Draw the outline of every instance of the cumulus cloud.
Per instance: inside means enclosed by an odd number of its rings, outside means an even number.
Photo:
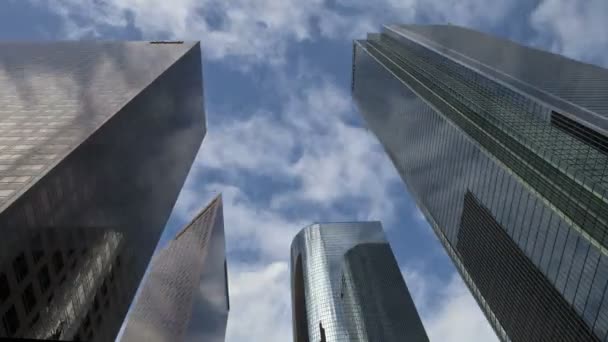
[[[606,32],[606,18],[608,14],[608,2],[604,0],[576,1],[564,0],[546,0],[541,2],[531,15],[531,26],[541,35],[541,39],[547,42],[548,46],[552,51],[566,55],[570,57],[599,64],[608,67],[608,36]]]
[[[201,198],[223,192],[225,205],[228,246],[234,250],[254,249],[258,255],[274,260],[286,257],[291,239],[300,228],[320,219],[322,215],[288,217],[286,212],[299,206],[313,206],[330,211],[336,206],[355,200],[361,201],[365,208],[360,210],[355,217],[342,218],[350,220],[382,219],[389,222],[394,216],[394,205],[389,191],[391,186],[400,186],[400,181],[394,168],[371,133],[360,127],[347,123],[345,118],[355,115],[349,96],[330,81],[325,80],[306,84],[285,92],[287,97],[277,112],[260,109],[248,118],[240,120],[219,120],[214,127],[211,123],[209,132],[195,162],[192,173],[178,200],[175,214],[187,219],[205,202]],[[261,189],[254,184],[246,184],[248,190],[241,189],[241,181],[255,176],[267,176],[295,185],[288,188]],[[223,173],[222,181],[211,183],[201,182],[207,172],[213,170]],[[252,200],[248,192],[263,191],[270,194],[268,203]]]
[[[217,0],[102,0],[97,1],[55,0],[42,3],[33,1],[37,6],[45,6],[59,14],[64,20],[64,31],[70,38],[101,37],[107,28],[124,28],[130,25],[139,31],[145,39],[203,39],[205,55],[212,59],[236,57],[246,64],[234,64],[246,69],[252,64],[284,64],[289,44],[318,38],[341,39],[351,39],[364,36],[366,32],[377,31],[382,24],[413,22],[420,19],[441,23],[449,22],[467,25],[494,25],[507,17],[514,6],[511,1],[499,0],[489,7],[481,0],[456,1],[384,0],[374,2],[362,1],[290,0],[259,0],[254,2],[247,0],[235,0],[228,2]]]
[[[330,210],[344,203],[362,202],[350,219],[382,219],[385,224],[396,216],[388,189],[398,181],[397,174],[375,139],[368,131],[349,122],[355,113],[347,92],[312,68],[305,68],[312,76],[285,66],[295,64],[287,59],[289,48],[295,43],[322,39],[347,40],[378,30],[381,24],[423,21],[456,24],[481,28],[496,27],[509,21],[517,3],[505,0],[498,1],[489,6],[483,0],[383,0],[372,2],[361,0],[309,1],[287,0],[234,1],[208,0],[101,0],[95,1],[53,0],[34,4],[48,8],[64,19],[64,33],[71,38],[107,38],[108,29],[134,28],[146,39],[185,39],[202,40],[204,55],[211,60],[227,60],[248,71],[255,65],[273,66],[279,109],[255,108],[240,121],[209,112],[209,132],[174,212],[185,221],[218,192],[223,192],[227,243],[229,254],[231,310],[227,333],[229,341],[285,341],[291,338],[290,305],[287,256],[291,238],[302,227],[314,221],[317,217],[288,214],[295,208],[306,206]],[[404,274],[432,341],[492,341],[496,337],[458,275],[454,274],[447,283],[419,270],[405,269]],[[604,52],[608,44],[603,24],[607,10],[606,1],[596,0],[578,3],[564,0],[545,0],[540,2],[530,17],[531,28],[554,51],[591,61],[606,61]],[[295,185],[270,194],[270,199],[260,200],[256,194],[270,191],[262,185],[243,185],[243,180],[267,175]],[[221,180],[207,176],[212,171],[222,172]],[[419,212],[414,212],[419,221],[423,219]]]
[[[466,341],[499,341],[497,337],[458,273],[453,273],[448,282],[442,281],[429,272],[415,267],[402,267],[403,275],[426,330],[431,341],[459,342]]]
[[[275,262],[264,265],[255,265],[239,263],[230,265],[229,271],[231,308],[227,329],[226,341],[257,341],[282,342],[291,340],[291,302],[288,264],[284,262]]]

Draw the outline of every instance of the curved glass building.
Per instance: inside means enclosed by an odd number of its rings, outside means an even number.
[[[324,223],[314,224],[304,228],[294,238],[291,248],[291,274],[294,342],[321,341],[428,341],[426,334],[381,226],[380,222],[352,222],[350,223]]]

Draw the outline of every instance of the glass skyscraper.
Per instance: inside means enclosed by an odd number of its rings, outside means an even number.
[[[392,251],[385,237],[380,222],[353,222],[349,223],[319,223],[304,228],[295,237],[291,246],[291,280],[293,333],[295,342],[383,341],[428,341],[426,334]]]
[[[115,338],[205,133],[200,46],[197,42],[58,42],[54,43],[0,43],[0,226],[0,337],[68,340],[109,341]]]
[[[377,136],[418,204],[500,338],[505,341],[608,341],[608,268],[606,231],[608,227],[608,70],[457,26],[393,25],[354,43],[352,93],[369,127]]]
[[[220,195],[205,208],[163,248],[155,254],[151,262],[150,270],[143,283],[141,293],[137,296],[129,315],[120,341],[146,341],[150,342],[173,341],[190,341],[223,342],[224,338],[229,307],[229,303],[222,206]]]

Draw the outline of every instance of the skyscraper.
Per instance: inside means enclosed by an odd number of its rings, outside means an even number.
[[[368,125],[378,137],[414,198],[500,338],[506,341],[569,340],[607,340],[608,324],[608,260],[606,256],[608,212],[608,137],[608,107],[605,100],[608,88],[608,70],[456,26],[393,25],[384,27],[382,34],[369,34],[367,39],[354,42],[353,67],[353,94]]]
[[[128,316],[126,325],[121,341],[192,341],[223,342],[225,333],[229,304],[222,206],[220,195],[205,208],[163,248],[153,257],[149,273],[144,280],[141,292],[137,297]]]
[[[351,223],[326,223],[314,224],[303,229],[296,235],[291,246],[291,276],[293,333],[295,342],[329,341],[428,341],[423,327],[400,271],[383,231],[380,222],[353,222]]]
[[[353,341],[428,341],[426,334],[389,244],[385,243],[364,243],[354,246],[345,253],[341,290],[342,303],[347,313],[347,325]]]
[[[61,42],[57,43],[0,43],[0,221],[2,244],[0,251],[0,336],[105,341],[115,337],[205,133],[200,49],[198,43],[166,42]]]

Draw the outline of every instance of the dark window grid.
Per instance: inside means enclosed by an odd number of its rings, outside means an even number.
[[[63,270],[64,266],[64,259],[62,254],[60,250],[57,250],[53,253],[52,258],[52,262],[54,273],[59,274]]]
[[[47,265],[43,265],[38,272],[37,277],[38,284],[41,293],[45,293],[51,286],[51,278],[48,270],[48,266]]]
[[[11,293],[11,289],[8,277],[4,272],[0,272],[0,306],[9,298]]]
[[[31,313],[36,304],[36,296],[34,290],[34,288],[32,284],[27,285],[24,290],[21,294],[21,298],[26,315]]]
[[[20,327],[20,323],[17,311],[13,304],[7,311],[3,313],[2,317],[2,321],[4,329],[8,337],[13,337]]]
[[[470,273],[480,273],[477,271],[486,270],[494,270],[494,260],[490,260],[489,258],[480,258],[477,263],[469,266],[468,268]],[[463,218],[467,218],[471,220],[478,221],[478,218],[471,215],[471,213],[465,210],[463,213]],[[499,282],[491,287],[497,288],[497,294],[501,290],[509,290],[504,287],[504,283]],[[490,310],[493,312],[502,310],[502,306],[506,302],[502,302]],[[494,242],[489,240],[484,236],[480,236],[481,240],[480,243],[488,243],[492,244]],[[486,280],[482,279],[478,279],[475,283],[479,286],[484,286]],[[507,267],[511,267],[511,264],[507,264]],[[480,224],[479,221],[474,224]],[[502,322],[503,326],[506,322]]]
[[[472,218],[475,219],[475,220],[479,218],[477,217]],[[544,292],[541,292],[541,296],[543,293]],[[464,217],[466,217],[465,215]],[[479,223],[478,222],[478,224],[479,224]],[[483,258],[482,259],[483,261]]]
[[[29,272],[30,267],[29,267],[25,253],[21,253],[13,260],[12,265],[12,269],[15,275],[15,277],[19,283],[23,282],[26,278]]]

